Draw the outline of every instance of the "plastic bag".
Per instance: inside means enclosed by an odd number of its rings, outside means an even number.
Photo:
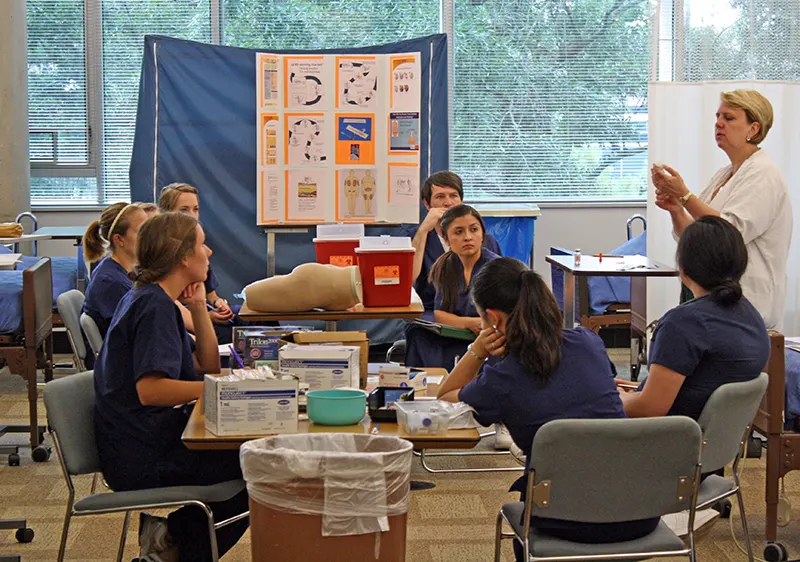
[[[240,449],[240,460],[249,495],[255,501],[265,506],[289,513],[322,516],[322,536],[353,535],[389,531],[388,517],[406,513],[409,505],[409,483],[412,455],[412,443],[395,437],[339,433],[281,435],[245,442]]]

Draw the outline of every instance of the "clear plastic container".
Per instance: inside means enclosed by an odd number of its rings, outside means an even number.
[[[448,433],[450,423],[450,410],[444,404],[437,400],[425,401],[410,401],[406,402],[400,401],[395,402],[398,423],[401,429],[408,435],[436,435]]]

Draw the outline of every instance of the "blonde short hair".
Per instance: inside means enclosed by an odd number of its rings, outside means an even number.
[[[773,124],[773,109],[769,100],[760,93],[754,90],[740,89],[728,92],[723,92],[720,96],[722,103],[730,107],[741,109],[746,113],[747,118],[751,123],[755,122],[760,125],[759,132],[748,141],[752,144],[757,145],[764,140]]]

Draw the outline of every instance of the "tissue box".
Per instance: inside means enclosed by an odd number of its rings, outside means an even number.
[[[427,387],[427,373],[418,371],[412,371],[406,367],[394,366],[380,368],[378,380],[378,386],[392,386],[399,387],[422,388]]]
[[[280,346],[279,340],[298,330],[303,330],[303,327],[291,326],[271,327],[252,329],[246,329],[239,333],[240,340],[237,340],[237,349],[239,349],[239,341],[242,341],[242,357],[244,365],[250,367],[268,366],[272,369],[277,369],[279,360],[278,351]]]
[[[279,360],[280,370],[293,374],[301,381],[309,385],[309,390],[331,389],[346,387],[358,388],[359,382],[359,363],[360,347],[350,346],[298,345],[288,344],[279,349]]]
[[[323,344],[327,345],[352,346],[359,347],[359,380],[358,387],[365,389],[367,385],[367,377],[369,353],[369,342],[366,332],[354,331],[346,331],[344,332],[298,332],[288,335],[281,340],[280,345],[292,343],[300,345],[316,345]]]
[[[264,379],[230,380],[228,376],[204,375],[204,399],[205,426],[208,431],[219,436],[248,435],[262,435],[284,433],[298,433],[298,379],[293,377],[289,379]]]

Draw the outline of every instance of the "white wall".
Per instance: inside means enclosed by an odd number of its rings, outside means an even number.
[[[646,206],[643,202],[640,206],[611,207],[605,206],[579,206],[544,207],[535,227],[535,258],[534,269],[550,283],[550,269],[544,260],[551,246],[560,246],[571,249],[580,248],[583,253],[607,252],[626,241],[626,221],[632,214],[646,214]],[[35,211],[40,226],[87,226],[100,215],[100,210],[95,211]],[[44,241],[39,244],[39,255],[60,256],[75,256],[75,249],[70,241]],[[634,236],[641,232],[640,222],[634,224]]]
[[[549,264],[544,260],[552,246],[559,246],[570,249],[580,248],[583,254],[609,252],[627,240],[626,222],[629,217],[635,214],[646,215],[646,203],[635,206],[616,207],[604,206],[570,206],[548,207],[541,208],[541,216],[536,220],[534,242],[534,270],[542,276],[549,285],[551,277]],[[641,221],[636,221],[633,226],[633,236],[641,234]]]

